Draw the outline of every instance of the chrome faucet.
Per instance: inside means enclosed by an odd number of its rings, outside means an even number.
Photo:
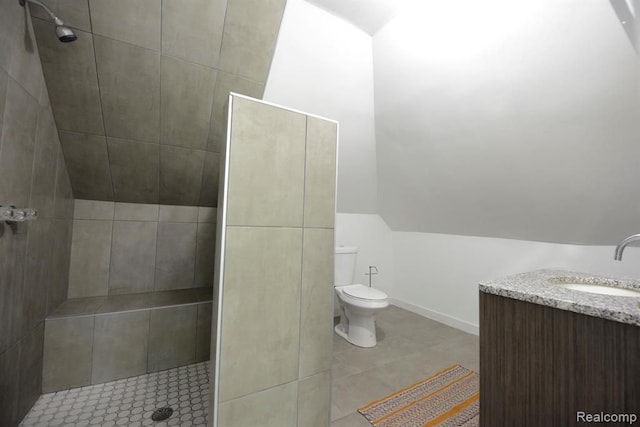
[[[615,249],[614,260],[621,261],[623,252],[626,246],[631,243],[636,241],[640,241],[640,234],[636,234],[628,237],[619,242]]]

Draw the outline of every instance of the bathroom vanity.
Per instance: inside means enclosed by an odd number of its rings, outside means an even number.
[[[539,270],[480,283],[480,418],[482,426],[567,426],[587,424],[585,420],[606,420],[605,416],[631,414],[640,418],[640,297],[601,295],[565,288],[567,284],[597,285],[640,291],[640,281],[615,279],[559,270]]]

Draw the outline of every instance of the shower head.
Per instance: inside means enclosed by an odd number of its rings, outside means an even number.
[[[69,28],[63,25],[58,25],[60,26],[56,26],[56,34],[60,42],[66,43],[75,41],[77,38],[76,34]]]
[[[39,6],[47,12],[53,22],[56,26],[56,34],[59,40],[64,43],[71,42],[75,41],[77,38],[76,34],[68,27],[64,23],[61,19],[56,16],[50,8],[41,2],[37,0],[18,0],[20,5],[24,7],[27,2]]]

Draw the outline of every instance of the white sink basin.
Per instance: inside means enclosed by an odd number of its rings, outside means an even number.
[[[614,287],[608,286],[604,286],[592,284],[578,283],[557,283],[553,285],[564,288],[597,294],[601,294],[608,295],[617,296],[640,297],[640,291]]]

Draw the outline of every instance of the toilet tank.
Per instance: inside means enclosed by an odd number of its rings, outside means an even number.
[[[343,286],[353,284],[357,257],[358,248],[351,246],[339,246],[335,248],[334,269],[334,286]]]

